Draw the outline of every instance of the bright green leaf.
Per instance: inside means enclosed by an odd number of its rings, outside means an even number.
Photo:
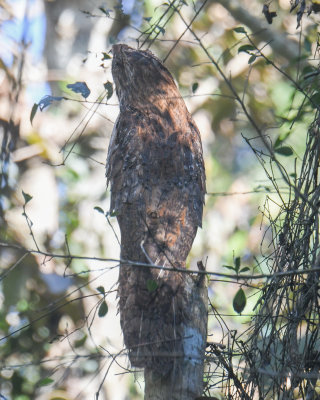
[[[37,386],[40,387],[49,385],[54,382],[54,380],[50,378],[46,377],[47,378],[44,378],[37,382]]]
[[[285,146],[277,148],[275,148],[274,151],[279,154],[285,156],[289,156],[293,155],[293,151],[291,147]]]
[[[22,394],[22,395],[15,396],[14,399],[15,400],[30,400],[31,398],[27,395]],[[7,400],[6,398],[5,400]]]
[[[157,289],[158,285],[156,281],[152,280],[147,280],[147,290],[151,293],[153,292]]]
[[[105,316],[107,314],[108,310],[108,306],[106,302],[107,301],[103,301],[100,306],[98,312],[98,316],[101,318]]]
[[[279,135],[276,140],[274,144],[274,149],[278,148],[282,143],[284,139]]]
[[[17,303],[16,307],[19,312],[23,312],[27,310],[28,310],[29,306],[29,304],[26,299],[20,299]]]
[[[240,288],[236,294],[233,300],[233,307],[235,311],[239,314],[243,311],[246,305],[246,296],[242,288]]]
[[[32,126],[32,124],[33,120],[38,109],[38,105],[39,104],[35,103],[34,104],[31,111],[30,118],[30,122]]]
[[[281,146],[284,141],[291,135],[292,131],[293,130],[290,130],[283,134],[280,134],[277,138],[274,144],[274,149],[275,149]]]
[[[278,136],[274,144],[274,149],[275,149],[280,146],[283,140],[279,137],[281,136]]]
[[[33,197],[30,195],[26,193],[22,190],[22,192],[24,199],[26,205]]]

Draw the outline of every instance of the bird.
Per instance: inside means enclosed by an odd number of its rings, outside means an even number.
[[[120,266],[118,288],[120,322],[131,365],[135,367],[149,368],[163,375],[168,374],[173,367],[172,353],[178,349],[181,332],[180,325],[190,317],[184,306],[187,294],[183,287],[185,275],[180,271],[186,268],[186,260],[191,248],[198,228],[202,226],[203,207],[206,190],[202,144],[199,131],[181,96],[173,77],[162,61],[149,50],[136,49],[124,44],[115,44],[112,48],[112,74],[120,110],[110,138],[106,166],[107,185],[111,188],[110,213],[116,216],[120,228],[121,238]]]

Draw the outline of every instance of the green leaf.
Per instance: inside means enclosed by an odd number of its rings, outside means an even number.
[[[97,8],[102,12],[108,17],[110,17],[110,12],[112,12],[112,10],[110,9],[105,9],[105,8],[101,6]]]
[[[156,281],[152,280],[147,280],[147,290],[151,293],[155,291],[158,287],[158,285]]]
[[[47,377],[45,378],[44,378],[37,382],[37,386],[40,387],[49,385],[53,383],[55,381],[52,379]]]
[[[237,27],[233,29],[233,31],[238,33],[242,33],[246,34],[246,29],[245,31],[244,27]]]
[[[252,64],[256,59],[257,58],[256,55],[252,54],[249,59],[248,62],[248,64]]]
[[[22,394],[20,395],[16,396],[15,395],[14,400],[29,400],[31,399],[28,395]],[[4,398],[4,400],[7,400],[7,398]],[[1,398],[2,400],[3,395]]]
[[[156,27],[160,30],[158,31],[164,35],[165,33],[165,29],[159,25],[156,25]]]
[[[17,303],[16,305],[17,309],[19,312],[23,312],[27,310],[28,310],[29,306],[29,305],[26,299],[20,299]]]
[[[47,107],[52,104],[53,101],[60,101],[65,98],[60,96],[59,96],[55,96],[47,95],[43,97],[38,104],[40,111],[42,111]]]
[[[31,111],[30,118],[30,122],[32,126],[32,124],[33,120],[38,109],[38,105],[39,104],[35,103],[34,104]]]
[[[104,215],[104,211],[101,207],[97,206],[95,206],[94,209],[95,210]]]
[[[83,337],[82,337],[74,342],[74,347],[77,348],[82,347],[86,341],[87,337],[86,333],[85,335],[84,333]]]
[[[148,22],[150,22],[152,18],[153,17],[144,17],[143,19]]]
[[[24,199],[26,205],[33,197],[30,195],[26,193],[22,190],[22,192]]]
[[[304,40],[304,48],[309,54],[311,51],[311,44],[310,40],[306,37]]]
[[[110,216],[111,217],[116,217],[118,215],[118,211],[114,210],[112,210],[112,212],[111,210],[109,214]]]
[[[281,147],[279,147],[274,149],[275,152],[281,155],[285,156],[289,156],[293,155],[293,151],[291,147],[285,146]]]
[[[223,267],[231,270],[235,271],[235,270],[234,266],[224,265],[223,266]]]
[[[235,270],[238,272],[240,268],[241,263],[241,259],[240,257],[236,257],[235,260]]]
[[[304,75],[316,72],[317,71],[314,67],[310,65],[306,65],[302,70],[302,74]]]
[[[101,60],[104,61],[104,60],[108,60],[112,58],[110,55],[105,52],[102,52],[103,57],[102,58]]]
[[[91,91],[90,90],[85,82],[75,82],[77,83],[65,85],[67,86],[66,87],[70,89],[74,92],[76,93],[80,93],[84,98],[86,98],[90,95]]]
[[[103,286],[99,286],[98,288],[97,286],[97,291],[98,291],[103,295],[105,295],[105,290]]]
[[[283,138],[280,136],[278,136],[274,144],[274,149],[275,149],[281,145],[283,141]]]
[[[248,271],[250,271],[250,268],[249,267],[245,267],[243,268],[238,272],[242,273]]]
[[[195,93],[198,88],[199,84],[198,82],[194,82],[192,85],[192,93]]]
[[[233,300],[233,307],[235,311],[239,314],[243,311],[246,305],[246,296],[242,288],[240,288],[236,294]]]
[[[105,316],[107,314],[108,310],[108,306],[106,302],[107,301],[103,301],[100,306],[98,312],[98,316],[101,318]]]
[[[315,94],[311,96],[310,101],[318,106],[320,105],[320,92],[319,92],[315,93]]]
[[[274,145],[274,149],[278,148],[289,136],[290,134],[291,136],[292,130],[291,132],[290,130],[283,134],[280,134],[277,138]]]
[[[104,88],[106,89],[107,93],[107,100],[108,100],[112,97],[113,93],[113,86],[111,82],[107,81],[108,82],[104,83]]]
[[[241,46],[238,50],[238,53],[242,52],[246,52],[246,53],[250,51],[255,50],[255,47],[251,45],[248,44],[246,45]]]

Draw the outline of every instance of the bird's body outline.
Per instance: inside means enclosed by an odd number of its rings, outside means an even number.
[[[117,216],[121,233],[121,259],[125,260],[155,264],[176,269],[185,268],[185,262],[191,248],[197,229],[201,225],[205,191],[205,175],[200,134],[168,70],[151,52],[133,49],[126,45],[114,45],[112,70],[120,105],[120,113],[117,119],[111,136],[108,153],[106,175],[111,187],[111,197],[110,210]],[[118,292],[121,324],[131,363],[137,366],[154,366],[165,370],[163,363],[156,353],[172,352],[173,344],[179,334],[176,328],[187,316],[182,309],[183,298],[187,295],[183,290],[183,274],[166,270],[150,269],[123,263],[120,267]],[[153,347],[144,345],[145,343],[154,343]]]

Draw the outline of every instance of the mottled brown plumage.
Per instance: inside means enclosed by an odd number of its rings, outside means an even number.
[[[120,105],[120,113],[114,127],[109,147],[107,163],[107,178],[111,185],[111,210],[116,212],[121,232],[121,259],[154,264],[171,268],[185,268],[185,261],[190,251],[197,229],[201,224],[205,190],[205,177],[200,134],[169,72],[159,59],[148,51],[136,50],[126,45],[113,45],[112,72]],[[180,325],[188,318],[188,310],[184,310],[187,294],[184,286],[185,274],[122,263],[120,267],[118,291],[121,325],[132,365],[151,368],[165,374],[173,367],[172,352],[179,350]]]

